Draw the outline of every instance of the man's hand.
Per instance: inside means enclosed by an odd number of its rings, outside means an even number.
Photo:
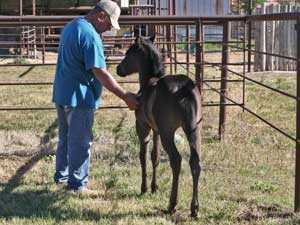
[[[124,100],[127,105],[128,106],[130,110],[134,110],[138,109],[139,104],[138,99],[138,95],[131,92],[129,92],[127,91],[124,96]]]

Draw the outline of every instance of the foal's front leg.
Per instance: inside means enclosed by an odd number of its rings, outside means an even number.
[[[157,167],[159,163],[160,157],[160,148],[161,144],[160,137],[158,133],[154,131],[153,134],[153,149],[151,155],[152,164],[153,168],[153,175],[152,179],[151,188],[152,193],[154,193],[157,191],[158,187],[157,183],[156,174]]]
[[[150,128],[147,124],[137,120],[136,123],[136,129],[140,144],[140,160],[142,171],[142,175],[141,192],[144,193],[147,191],[147,170],[146,172],[147,164],[147,148],[150,138],[149,134],[150,132]]]

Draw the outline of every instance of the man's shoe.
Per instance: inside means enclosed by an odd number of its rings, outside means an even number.
[[[74,194],[74,195],[82,197],[97,198],[104,195],[104,193],[100,191],[94,190],[92,190],[86,187],[81,188],[83,189],[77,190],[69,190],[69,193]]]
[[[65,187],[67,184],[67,179],[66,181],[56,182],[55,183],[57,188],[60,188],[58,189]]]

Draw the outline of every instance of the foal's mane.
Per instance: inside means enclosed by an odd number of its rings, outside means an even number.
[[[151,66],[152,71],[149,71],[149,74],[151,74],[151,76],[160,78],[161,77],[165,74],[165,68],[162,62],[162,56],[161,54],[151,40],[147,39],[141,38],[141,44],[143,49],[144,47],[144,51],[147,55],[148,53],[147,57]]]

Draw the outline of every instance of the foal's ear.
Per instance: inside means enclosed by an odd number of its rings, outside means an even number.
[[[148,39],[153,43],[154,43],[155,39],[155,34]]]

